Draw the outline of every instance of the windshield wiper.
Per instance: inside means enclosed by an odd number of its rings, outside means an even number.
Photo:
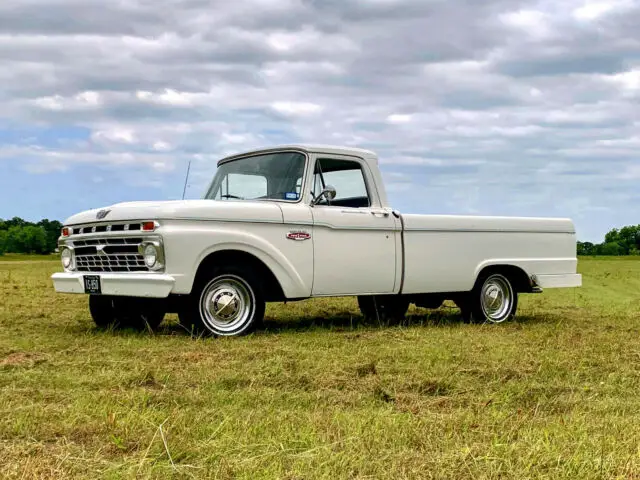
[[[244,198],[242,197],[230,194],[224,194],[226,195],[221,195],[221,198],[225,198],[240,199],[244,200]]]

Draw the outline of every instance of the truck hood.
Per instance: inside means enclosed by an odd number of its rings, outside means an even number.
[[[237,220],[272,222],[283,223],[282,211],[277,203],[268,201],[236,201],[202,200],[183,200],[181,201],[130,202],[85,211],[72,216],[65,221],[65,225],[72,225],[119,221],[176,219],[193,220],[217,220],[221,221],[232,220]],[[103,219],[98,219],[97,214],[101,211],[109,211]]]

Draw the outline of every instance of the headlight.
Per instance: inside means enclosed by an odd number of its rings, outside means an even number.
[[[152,268],[156,265],[158,257],[158,252],[156,247],[152,244],[147,244],[144,248],[143,254],[145,263],[148,268]]]
[[[73,252],[72,250],[68,248],[64,248],[61,253],[61,259],[63,267],[67,270],[72,269],[73,263]]]

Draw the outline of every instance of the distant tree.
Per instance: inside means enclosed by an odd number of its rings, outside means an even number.
[[[58,220],[51,221],[47,219],[42,220],[36,224],[24,220],[18,217],[8,220],[4,220],[0,219],[0,252],[7,253],[28,253],[47,254],[53,252],[57,247],[57,242],[61,231],[62,225]]]
[[[26,221],[19,217],[15,217],[10,220],[6,220],[4,223],[6,224],[6,228],[9,229],[9,228],[17,226],[18,227],[22,227],[26,226],[30,223]]]
[[[625,255],[627,254],[623,246],[616,242],[606,242],[608,243],[599,244],[596,248],[596,255],[614,256]]]
[[[620,243],[624,246],[628,253],[633,249],[637,249],[640,248],[640,224],[635,226],[626,226],[620,229],[620,240],[617,242]]]
[[[586,256],[595,255],[596,253],[596,245],[590,242],[577,242],[577,254],[582,256]]]
[[[62,229],[62,225],[58,220],[51,221],[47,219],[42,219],[37,225],[44,229],[46,234],[47,244],[47,253],[52,253],[57,247],[57,243]]]
[[[619,229],[613,229],[605,235],[605,244],[616,243],[622,247],[624,251],[623,255],[629,254],[632,249],[640,249],[640,225],[634,226],[626,226]]]
[[[12,226],[6,231],[5,251],[15,253],[27,253],[44,254],[49,253],[47,242],[47,235],[43,228],[33,225],[25,226]]]
[[[614,228],[605,234],[605,243],[617,242],[618,241],[620,237],[620,233],[618,229]]]
[[[6,236],[6,252],[17,253],[23,253],[25,246],[23,235],[22,228],[17,226],[13,226],[8,228]]]
[[[6,251],[7,231],[3,229],[0,229],[0,255],[4,255]]]
[[[51,253],[48,249],[47,240],[47,233],[42,227],[34,226],[29,225],[23,228],[25,232],[25,235],[27,243],[27,249],[26,253],[43,254]]]

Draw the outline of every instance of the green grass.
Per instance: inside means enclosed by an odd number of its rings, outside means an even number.
[[[50,261],[57,260],[60,258],[58,254],[48,254],[44,255],[28,254],[20,254],[9,253],[0,255],[0,265],[6,262],[10,262],[43,261]]]
[[[265,329],[247,338],[194,340],[182,333],[171,316],[161,333],[153,334],[95,331],[87,311],[86,297],[55,295],[48,276],[59,269],[57,262],[0,262],[0,470],[2,478],[394,478],[459,478],[640,479],[640,260],[633,258],[580,259],[585,287],[523,296],[517,320],[498,326],[461,324],[455,309],[413,310],[404,326],[364,325],[353,299],[328,299],[269,306]]]

